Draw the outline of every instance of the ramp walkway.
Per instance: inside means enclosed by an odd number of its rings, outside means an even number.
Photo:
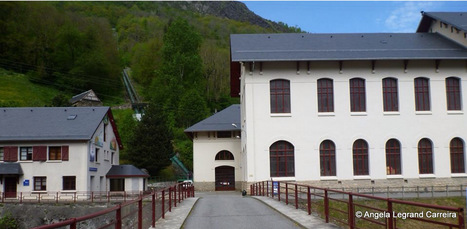
[[[240,192],[233,192],[196,192],[196,197],[187,199],[169,213],[167,213],[165,219],[161,219],[156,222],[156,228],[175,229],[175,228],[194,229],[202,228],[205,229],[229,228],[242,229],[248,229],[275,228],[279,229],[312,228],[338,228],[336,225],[324,223],[324,220],[316,216],[308,215],[305,211],[296,209],[292,207],[266,197],[257,196],[253,197],[248,196],[242,197]]]

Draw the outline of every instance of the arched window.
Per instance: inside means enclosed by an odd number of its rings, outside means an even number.
[[[451,139],[450,146],[451,168],[451,172],[454,173],[465,173],[464,149],[464,143],[462,139],[458,138]]]
[[[415,88],[415,95],[416,111],[430,111],[430,93],[429,78],[419,77],[415,78],[414,82]]]
[[[433,172],[433,158],[432,143],[430,139],[424,138],[419,141],[418,145],[419,173],[422,174],[432,174]]]
[[[331,79],[319,79],[317,82],[318,89],[317,94],[318,92],[318,112],[334,112],[333,95],[333,80]]]
[[[321,143],[320,148],[320,162],[321,176],[336,176],[336,168],[335,149],[335,145],[332,141],[328,140],[326,140]]]
[[[226,150],[223,150],[216,154],[215,160],[234,160],[234,157],[232,153]]]
[[[383,101],[384,111],[398,111],[398,92],[397,79],[393,78],[386,78],[382,80],[383,84]]]
[[[460,83],[460,79],[456,77],[449,77],[447,78],[446,79],[446,89],[447,105],[447,109],[450,110],[461,110],[461,96]]]
[[[350,96],[351,112],[362,112],[366,111],[366,103],[365,80],[360,78],[352,78],[354,79],[350,79]]]
[[[400,142],[395,139],[391,139],[387,141],[386,146],[386,163],[387,175],[401,174],[401,149]]]
[[[290,113],[291,111],[290,96],[290,81],[288,80],[279,79],[275,80],[271,80],[270,83],[270,99],[271,113]]]
[[[270,177],[287,177],[294,176],[294,146],[290,143],[286,141],[277,141],[271,145],[269,150],[270,152]]]
[[[368,156],[368,145],[366,141],[361,139],[358,140],[353,143],[353,163],[354,175],[369,175]]]

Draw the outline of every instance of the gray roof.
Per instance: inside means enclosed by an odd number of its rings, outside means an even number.
[[[95,96],[95,92],[91,89],[91,90],[86,91],[76,95],[72,97],[69,101],[69,102],[73,104],[86,98],[87,95],[92,92]],[[97,94],[96,97],[97,100],[91,100],[94,101],[101,101],[97,98]]]
[[[0,175],[22,175],[23,173],[21,166],[19,163],[0,163]]]
[[[106,175],[106,177],[149,177],[149,175],[141,170],[132,165],[112,165],[111,169],[109,171]]]
[[[226,108],[199,122],[185,130],[185,132],[195,132],[216,131],[231,131],[240,130],[241,126],[240,125],[240,104],[235,104]]]
[[[433,19],[444,22],[464,31],[467,31],[467,12],[422,12],[423,17],[417,30],[417,32],[428,32],[429,27],[431,24],[431,19]]]
[[[109,110],[109,107],[35,107],[33,108],[0,108],[0,142],[5,141],[27,141],[50,140],[87,140],[91,139],[98,126]]]
[[[296,33],[287,33],[283,34],[231,34],[231,58],[233,62],[246,61],[307,61],[350,60],[387,60],[410,59],[467,59],[467,49],[464,47],[437,34],[427,33],[377,33],[355,34],[318,34]]]

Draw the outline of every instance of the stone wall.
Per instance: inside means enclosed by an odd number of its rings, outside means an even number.
[[[114,206],[115,205],[99,204],[24,204],[6,203],[0,206],[0,216],[2,217],[9,214],[16,219],[19,224],[20,229],[25,229],[58,222],[71,218],[78,217],[100,211]],[[86,221],[85,228],[93,228],[93,221]],[[101,221],[105,219],[97,219]]]

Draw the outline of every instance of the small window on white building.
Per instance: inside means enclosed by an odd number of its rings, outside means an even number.
[[[63,190],[76,190],[76,176],[63,176]]]
[[[46,181],[46,177],[34,177],[34,191],[45,191],[47,190]]]
[[[49,149],[49,160],[62,160],[61,147],[62,146],[50,146]]]
[[[33,148],[31,147],[20,147],[20,159],[21,161],[25,161],[32,160]]]
[[[4,148],[2,147],[0,147],[0,161],[4,161]]]
[[[125,182],[124,178],[119,178],[117,179],[110,179],[110,191],[124,191],[125,183]]]

